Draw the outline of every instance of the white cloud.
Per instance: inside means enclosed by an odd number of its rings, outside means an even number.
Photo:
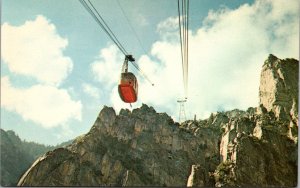
[[[98,100],[100,99],[100,90],[98,88],[93,86],[93,85],[85,83],[83,83],[82,86],[84,92],[90,96]]]
[[[156,30],[159,35],[160,35],[161,39],[161,40],[170,42],[174,43],[178,43],[180,40],[178,36],[179,36],[179,30],[178,32],[179,26],[178,20],[179,21],[178,17],[170,17],[165,20],[159,23],[157,26]]]
[[[7,76],[1,78],[1,105],[4,109],[18,113],[24,120],[30,120],[46,128],[58,126],[65,126],[68,121],[72,119],[81,121],[81,112],[82,106],[81,101],[73,101],[67,89],[57,88],[68,75],[72,71],[73,65],[71,58],[64,56],[63,51],[68,46],[68,40],[62,37],[57,33],[55,25],[43,16],[39,14],[34,21],[26,21],[23,25],[17,26],[13,26],[8,23],[4,23],[1,27],[2,32],[1,35],[2,55],[1,57],[4,63],[6,63],[11,74],[16,74],[24,76],[28,76],[36,79],[38,84],[33,85],[26,88],[17,88],[13,86]]]
[[[73,101],[66,89],[59,89],[53,86],[37,84],[28,88],[22,88],[22,89],[13,87],[10,82],[8,77],[1,77],[1,107],[2,107],[10,111],[13,111],[21,115],[24,120],[30,120],[47,128],[63,125],[70,119],[75,119],[81,121],[81,113],[82,105],[80,101]]]
[[[156,31],[163,36],[167,35],[166,34],[166,33],[170,34],[170,32],[176,32],[177,36],[178,35],[178,31],[179,25],[178,21],[179,21],[178,17],[170,17],[165,20],[161,22],[157,25]]]
[[[9,70],[13,73],[34,77],[40,82],[55,85],[59,85],[67,76],[71,71],[73,67],[72,60],[68,57],[63,55],[63,51],[68,44],[68,40],[62,37],[57,33],[55,25],[51,24],[44,16],[38,15],[34,21],[26,21],[22,26],[13,26],[8,23],[4,23],[1,27],[2,32],[1,33],[2,58],[8,66]]]
[[[290,1],[288,5],[284,0],[257,0],[253,5],[245,4],[234,10],[226,8],[216,11],[210,11],[201,28],[189,34],[189,95],[186,110],[188,117],[197,114],[198,119],[206,117],[212,112],[220,110],[230,110],[235,108],[244,109],[258,105],[258,92],[261,66],[270,53],[282,58],[292,57],[298,58],[299,25],[298,21],[299,15],[299,6],[296,0]],[[177,99],[183,97],[183,89],[182,72],[178,31],[174,30],[176,18],[169,18],[158,25],[158,31],[161,35],[161,40],[154,43],[151,52],[152,57],[142,56],[138,61],[139,65],[155,84],[154,88],[141,76],[137,75],[139,83],[139,94],[137,106],[142,102],[153,106],[158,110],[163,109],[173,116],[178,117],[178,108]],[[101,71],[97,71],[100,81],[117,84],[117,81],[109,80],[118,76],[120,72],[119,56],[115,48],[109,47],[101,51],[101,55],[104,60],[97,63]],[[112,93],[111,101],[114,107],[118,109],[129,106],[118,98],[117,87],[110,86]]]
[[[138,75],[139,79],[139,99],[144,103],[151,104],[157,106],[164,106],[173,109],[174,105],[173,105],[182,93],[181,94],[181,89],[183,85],[182,80],[180,79],[182,75],[180,58],[180,54],[173,52],[179,51],[180,53],[180,48],[167,42],[158,42],[153,45],[152,51],[152,55],[158,58],[161,62],[156,62],[152,60],[147,56],[143,56],[139,59],[138,63],[143,71],[147,74],[154,83],[154,87],[149,84],[145,79]],[[164,49],[163,53],[159,52]]]
[[[115,46],[111,45],[107,48],[105,48],[100,51],[96,61],[94,61],[91,65],[91,69],[94,75],[95,79],[103,84],[106,88],[110,88],[111,87],[119,82],[121,70],[123,64],[124,58],[122,55]]]

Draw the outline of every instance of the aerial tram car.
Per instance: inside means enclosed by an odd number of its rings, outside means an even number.
[[[125,58],[122,69],[121,75],[120,82],[118,86],[118,90],[120,97],[124,103],[133,103],[137,101],[138,95],[138,84],[137,80],[135,76],[132,72],[128,72],[128,61],[130,61],[132,62],[136,60],[131,56],[133,55],[126,55]]]

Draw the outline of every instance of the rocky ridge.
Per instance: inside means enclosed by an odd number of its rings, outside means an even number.
[[[36,160],[19,181],[18,186],[203,186],[207,187],[238,186],[285,186],[292,187],[297,185],[298,103],[298,61],[294,59],[280,60],[271,54],[264,64],[261,74],[260,95],[260,105],[255,108],[250,108],[246,111],[236,110],[214,113],[208,119],[195,121],[187,121],[181,124],[176,123],[166,113],[157,113],[153,108],[146,105],[132,111],[122,109],[117,116],[113,108],[106,107],[102,109],[90,131],[78,138],[66,148],[59,148],[49,152]]]

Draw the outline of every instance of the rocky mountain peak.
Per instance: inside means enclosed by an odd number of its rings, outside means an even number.
[[[272,54],[269,54],[268,58],[267,59],[266,61],[265,59],[264,65],[268,64],[271,65],[277,61],[277,60],[281,60]]]
[[[294,119],[298,117],[297,105],[298,79],[298,61],[293,59],[280,60],[271,54],[263,66],[261,76],[261,82],[259,94],[260,98],[260,103],[258,107],[251,107],[246,111],[236,109],[225,112],[212,113],[208,119],[200,120],[189,120],[181,124],[174,122],[172,118],[165,113],[157,113],[154,108],[143,104],[140,108],[130,111],[123,108],[117,116],[113,108],[104,106],[91,129],[88,133],[75,139],[73,143],[66,147],[57,149],[47,153],[35,161],[19,181],[19,186],[203,186],[207,187],[238,186],[297,186],[297,146],[298,122]]]
[[[288,134],[292,137],[292,132],[296,131],[293,129],[298,129],[298,76],[299,64],[298,60],[294,59],[280,59],[271,54],[265,62],[262,68],[261,76],[260,80],[259,95],[260,105],[264,107],[268,112],[273,112],[277,120],[285,122],[288,122],[289,126],[284,128],[288,129]]]

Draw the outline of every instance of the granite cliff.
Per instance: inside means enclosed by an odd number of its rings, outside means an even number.
[[[48,152],[36,160],[19,181],[18,186],[203,186],[207,187],[240,186],[274,186],[293,187],[297,185],[297,164],[298,154],[297,150],[298,138],[298,60],[292,59],[281,60],[271,54],[262,67],[260,88],[259,92],[260,104],[256,107],[251,107],[245,111],[235,109],[231,111],[214,113],[206,120],[187,121],[181,124],[176,123],[166,113],[157,113],[153,108],[146,105],[132,111],[122,109],[117,116],[113,108],[104,107],[99,114],[94,124],[88,133],[77,138],[69,146]]]

